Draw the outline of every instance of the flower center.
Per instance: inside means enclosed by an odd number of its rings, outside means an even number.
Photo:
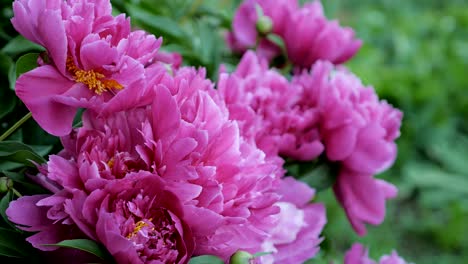
[[[146,222],[142,220],[139,220],[135,225],[134,230],[127,235],[127,239],[130,239],[135,236],[145,227],[149,226],[150,225]],[[152,220],[152,218],[148,219],[148,222],[151,222]],[[151,228],[151,231],[154,231],[154,228]]]
[[[105,79],[105,75],[97,71],[93,70],[82,70],[77,67],[74,63],[73,58],[69,57],[67,59],[66,66],[67,70],[73,75],[73,77],[76,82],[85,84],[89,89],[94,91],[97,94],[101,94],[108,90],[115,89],[119,89],[117,90],[124,89],[122,85],[116,81],[111,79]]]

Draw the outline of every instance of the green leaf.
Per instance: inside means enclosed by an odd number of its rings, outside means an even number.
[[[284,167],[288,170],[288,174],[303,182],[304,182],[318,191],[324,190],[332,186],[336,180],[338,172],[337,166],[329,162],[319,161],[314,161],[310,162],[296,162],[288,164]]]
[[[87,252],[96,256],[103,260],[113,262],[113,259],[109,252],[101,245],[92,240],[86,239],[74,239],[72,240],[64,240],[56,244],[45,244],[42,246],[52,246],[69,248],[76,249]]]
[[[1,51],[10,55],[15,56],[28,51],[45,51],[45,49],[41,46],[30,41],[26,39],[23,36],[19,35],[18,36],[9,41],[2,49]]]
[[[8,73],[9,86],[10,90],[14,90],[15,89],[16,79],[17,79],[16,74],[16,65],[14,64],[9,68]]]
[[[25,257],[29,255],[29,251],[32,249],[31,245],[27,242],[21,234],[13,230],[8,229],[0,227],[0,255],[11,257]]]
[[[253,257],[259,257],[269,255],[270,255],[274,252],[258,252],[254,254],[253,253]]]
[[[10,141],[2,141],[0,144],[0,161],[4,162],[4,161],[17,163],[25,165],[31,167],[35,167],[34,161],[39,164],[47,162],[46,160],[34,151],[31,147],[20,142]]]
[[[14,227],[14,226],[8,219],[7,214],[6,216],[6,211],[9,205],[9,204],[13,199],[14,195],[12,191],[11,190],[5,194],[0,201],[0,214],[5,222],[9,224],[10,226]]]
[[[21,252],[15,249],[10,247],[4,246],[0,244],[0,256],[5,256],[11,258],[21,258],[25,256],[21,255]]]
[[[29,53],[22,56],[17,60],[16,65],[16,78],[17,78],[22,74],[31,70],[37,67],[38,66],[37,62],[38,56],[39,58],[39,53]]]
[[[462,175],[447,172],[433,165],[416,162],[413,162],[405,167],[405,175],[408,181],[413,184],[421,188],[431,188],[440,189],[453,193],[451,192],[457,193],[461,195],[468,195],[468,180]]]
[[[17,101],[16,97],[12,91],[3,86],[3,80],[2,83],[2,87],[0,87],[0,119],[3,119],[2,118],[13,110],[15,106]],[[9,73],[10,69],[14,67],[14,64],[11,58],[5,54],[1,52],[0,53],[0,77],[7,77],[8,73]]]
[[[43,157],[50,153],[51,149],[52,151],[53,146],[49,145],[29,145],[36,153]]]
[[[137,6],[128,4],[126,8],[129,12],[133,20],[137,20],[142,23],[161,33],[168,35],[174,38],[179,39],[183,38],[186,34],[178,24],[178,23],[174,21],[169,18],[155,15]]]
[[[201,255],[203,256],[198,256],[190,259],[189,264],[224,264],[224,261],[218,257],[210,255]]]
[[[283,54],[287,54],[285,44],[282,38],[278,35],[271,33],[267,35],[267,39],[279,47],[283,52]]]
[[[39,55],[39,53],[29,53],[24,55],[19,58],[14,66],[9,69],[8,76],[10,85],[10,89],[14,90],[16,80],[20,75],[33,69],[37,67],[38,66],[37,61],[37,59]]]

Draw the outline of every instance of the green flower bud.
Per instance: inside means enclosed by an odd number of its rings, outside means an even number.
[[[261,15],[263,16],[259,16],[259,17],[256,24],[257,31],[261,34],[265,35],[271,32],[273,28],[273,23],[271,19],[267,16]]]
[[[13,181],[10,179],[6,177],[1,177],[0,180],[0,193],[8,192],[13,186]]]
[[[249,264],[254,257],[253,255],[245,251],[238,251],[232,255],[230,259],[230,263],[233,264]]]

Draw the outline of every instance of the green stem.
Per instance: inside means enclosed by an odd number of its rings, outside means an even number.
[[[22,196],[16,189],[12,188],[13,193],[18,197],[22,197]]]
[[[0,136],[0,141],[2,141],[9,137],[12,133],[16,131],[19,127],[31,117],[31,112],[30,112],[27,114],[18,121],[11,127],[5,132]]]

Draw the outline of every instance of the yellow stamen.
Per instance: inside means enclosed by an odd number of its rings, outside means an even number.
[[[66,66],[67,70],[72,74],[75,81],[87,85],[88,88],[98,94],[101,94],[107,90],[116,89],[123,89],[123,86],[116,81],[111,79],[112,80],[104,79],[105,75],[101,73],[94,70],[82,70],[77,67],[74,63],[73,58],[69,57],[67,59]]]
[[[148,226],[148,223],[145,222],[141,220],[136,223],[133,231],[127,235],[127,239],[129,239],[135,236],[143,227]],[[147,220],[150,222],[152,221],[152,218],[151,218]]]
[[[114,157],[112,157],[107,163],[108,166],[111,170],[113,168],[115,161]]]

